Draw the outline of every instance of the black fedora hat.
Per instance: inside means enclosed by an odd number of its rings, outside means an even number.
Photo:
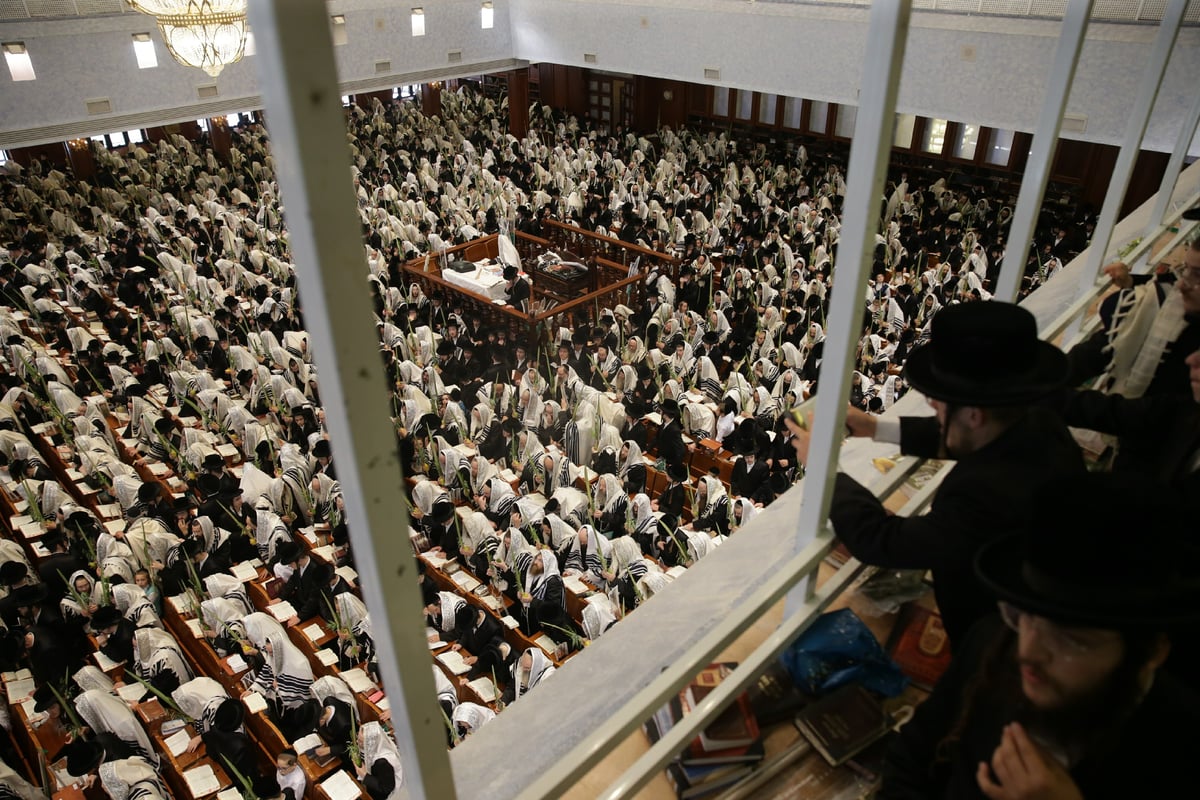
[[[54,693],[53,689],[47,684],[37,688],[33,695],[34,703],[34,711],[39,713],[47,711],[54,706],[60,704],[58,697]]]
[[[1036,321],[1031,313],[1013,304],[992,301],[959,304],[945,308],[933,318],[930,342],[913,351],[905,365],[904,376],[909,385],[932,398],[953,404],[988,407],[1017,405],[1041,398],[1063,385],[1067,376],[1067,357],[1058,347],[1038,339]]]
[[[241,702],[232,698],[224,701],[217,708],[213,721],[213,726],[221,731],[230,732],[235,731],[241,727],[244,717],[244,708]]]
[[[14,585],[24,579],[29,575],[29,569],[27,565],[20,561],[13,560],[0,564],[0,583],[10,586]]]
[[[672,399],[665,399],[660,404],[660,409],[662,414],[670,416],[675,419],[678,419],[680,415],[680,408],[678,402]]]
[[[111,626],[119,624],[123,617],[120,611],[115,606],[107,605],[99,608],[93,614],[91,618],[91,626],[93,630],[100,631]]]
[[[278,563],[285,564],[290,564],[298,560],[301,555],[301,549],[299,545],[292,541],[284,541],[277,546],[276,553],[276,559]]]
[[[105,751],[98,743],[81,740],[71,742],[65,747],[67,772],[73,777],[82,777],[92,772],[102,763]]]
[[[1117,629],[1169,630],[1173,625],[1194,624],[1200,617],[1200,547],[1184,538],[1194,529],[1182,499],[1169,490],[1139,476],[1087,473],[1046,484],[1035,496],[1026,529],[990,543],[981,550],[974,565],[980,580],[1001,599],[1024,611],[1064,624]]]

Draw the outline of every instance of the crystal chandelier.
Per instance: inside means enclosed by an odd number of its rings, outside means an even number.
[[[246,38],[246,14],[247,0],[128,0],[129,4],[136,10],[155,17],[166,47],[176,61],[186,66],[197,67],[213,77],[219,75],[225,65],[239,61],[243,57]]]

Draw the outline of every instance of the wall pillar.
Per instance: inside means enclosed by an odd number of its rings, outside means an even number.
[[[529,78],[527,69],[518,69],[507,73],[508,85],[509,117],[509,132],[518,139],[522,139],[528,134],[529,120]]]
[[[229,162],[232,145],[232,136],[226,117],[217,117],[209,119],[209,132],[210,140],[214,153],[219,160],[225,162]]]
[[[90,146],[90,141],[86,139],[73,139],[64,143],[69,165],[74,175],[77,180],[90,180],[96,175],[96,164],[94,154]]]
[[[421,85],[420,92],[422,113],[426,116],[433,117],[440,117],[442,109],[441,104],[441,83],[434,82]]]

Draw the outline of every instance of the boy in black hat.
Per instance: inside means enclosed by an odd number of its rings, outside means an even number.
[[[680,420],[680,410],[677,402],[668,398],[661,403],[661,412],[663,424],[658,433],[655,444],[658,453],[668,467],[673,466],[682,467],[693,446],[684,444]]]
[[[1033,502],[1031,519],[1014,533],[984,546],[974,566],[979,579],[1000,599],[999,612],[975,626],[938,685],[893,743],[884,766],[884,784],[878,798],[953,797],[1022,798],[1163,798],[1188,796],[1195,791],[1195,763],[1200,751],[1192,732],[1200,723],[1200,697],[1161,668],[1177,635],[1200,620],[1200,577],[1193,543],[1183,537],[1192,530],[1190,515],[1179,499],[1145,480],[1104,474],[1083,474],[1044,486]]]
[[[314,474],[323,473],[333,480],[337,480],[336,469],[332,462],[332,449],[329,440],[323,438],[316,441],[312,450],[312,454],[317,463],[314,468]]]
[[[920,457],[956,459],[926,515],[910,517],[891,516],[869,490],[844,473],[837,474],[830,516],[838,535],[853,555],[864,563],[895,569],[933,569],[936,598],[952,645],[956,647],[972,622],[990,611],[991,600],[968,568],[980,547],[1023,522],[1035,489],[1049,479],[1084,471],[1080,452],[1060,418],[1032,404],[1061,386],[1066,376],[1066,358],[1054,345],[1039,341],[1034,317],[1027,311],[1013,304],[990,302],[946,307],[933,319],[931,341],[911,354],[905,369],[906,382],[929,397],[937,416],[900,419],[899,424],[850,408],[846,424],[852,435],[871,436],[880,441],[899,441],[903,453]],[[809,433],[787,420],[799,462],[807,463]]]
[[[531,287],[527,281],[521,278],[515,266],[509,265],[503,269],[503,278],[505,282],[506,301],[510,305],[528,314],[528,306],[531,299]]]
[[[679,519],[687,501],[684,484],[688,476],[687,468],[681,464],[667,464],[668,484],[656,499],[652,501],[652,509],[674,519]]]

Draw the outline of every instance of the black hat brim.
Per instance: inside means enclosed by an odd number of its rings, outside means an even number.
[[[913,388],[929,397],[954,405],[993,407],[1018,405],[1039,399],[1062,387],[1066,380],[1068,367],[1067,356],[1058,347],[1038,340],[1031,366],[1023,375],[1016,377],[997,374],[995,380],[981,381],[960,377],[937,369],[934,363],[932,347],[928,344],[914,350],[908,358],[904,368],[904,380]]]
[[[1156,592],[1144,598],[1132,598],[1118,586],[1086,589],[1059,586],[1056,590],[1037,587],[1026,566],[1023,536],[1012,534],[990,542],[981,549],[975,560],[975,570],[979,579],[998,599],[1009,603],[1025,612],[1039,616],[1060,624],[1114,630],[1140,629],[1165,630],[1177,625],[1193,625],[1200,619],[1200,586],[1193,584],[1179,592]]]

